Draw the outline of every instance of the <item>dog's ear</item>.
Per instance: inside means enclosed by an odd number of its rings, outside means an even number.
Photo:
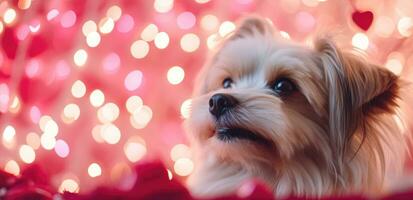
[[[361,58],[349,53],[340,52],[332,41],[326,38],[316,40],[315,47],[324,69],[326,86],[329,92],[328,106],[329,110],[329,121],[332,144],[338,149],[337,156],[343,156],[346,150],[346,146],[351,140],[355,131],[365,124],[369,118],[377,114],[390,113],[394,113],[397,106],[398,93],[399,89],[399,81],[398,77],[388,70],[368,63]]]
[[[274,29],[273,27],[268,20],[259,17],[253,16],[249,16],[239,21],[238,24],[237,28],[234,33],[230,36],[229,40],[233,40],[241,38],[249,37],[254,36],[261,36],[272,37],[274,33]]]

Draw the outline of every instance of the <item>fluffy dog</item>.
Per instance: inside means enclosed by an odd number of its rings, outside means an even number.
[[[403,167],[406,143],[398,122],[397,113],[398,107],[400,84],[399,78],[388,70],[366,62],[362,57],[348,52],[340,51],[330,39],[326,38],[317,39],[313,48],[301,46],[277,38],[272,26],[268,21],[253,16],[242,21],[236,30],[223,41],[221,45],[204,66],[196,82],[192,103],[191,115],[186,121],[186,129],[195,152],[195,171],[189,179],[189,185],[193,194],[200,196],[221,195],[234,192],[247,179],[257,179],[267,184],[273,191],[276,196],[291,195],[319,197],[324,195],[354,193],[371,194],[384,189],[388,175],[393,176]]]

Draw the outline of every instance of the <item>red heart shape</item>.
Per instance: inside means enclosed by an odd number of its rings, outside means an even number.
[[[365,31],[367,31],[371,25],[373,21],[373,13],[370,11],[361,12],[359,11],[354,11],[352,15],[352,19],[353,21],[357,26]]]

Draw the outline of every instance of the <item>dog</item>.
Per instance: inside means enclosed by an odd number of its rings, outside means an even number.
[[[294,195],[308,197],[321,197],[325,195],[364,194],[374,194],[381,193],[388,187],[387,180],[397,175],[402,170],[406,151],[406,141],[400,124],[399,109],[401,82],[400,78],[388,70],[368,62],[360,55],[338,49],[330,37],[321,37],[315,40],[313,47],[299,45],[279,37],[269,21],[258,17],[248,17],[239,24],[236,30],[226,37],[209,58],[197,77],[193,93],[190,116],[185,122],[185,128],[192,147],[195,153],[195,170],[188,180],[189,189],[195,196],[208,197],[235,193],[242,183],[251,179],[262,181],[272,190],[275,196]]]

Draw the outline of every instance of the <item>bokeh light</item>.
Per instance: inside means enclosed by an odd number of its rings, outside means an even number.
[[[76,51],[73,58],[74,59],[74,63],[78,66],[81,67],[85,65],[87,60],[88,56],[87,52],[83,49],[80,49]],[[99,41],[100,43],[100,38]]]
[[[138,40],[134,42],[133,42],[130,48],[130,53],[131,51],[132,56],[138,59],[144,58],[149,52],[149,45],[146,41],[142,40]]]
[[[59,157],[64,158],[68,156],[70,152],[70,150],[68,145],[64,140],[58,139],[60,140],[57,140],[55,145],[54,148],[55,152]]]
[[[2,136],[2,142],[3,146],[9,149],[11,149],[15,146],[16,142],[16,137],[15,139],[16,132],[15,128],[13,126],[9,125],[8,125],[4,128]]]
[[[369,46],[369,40],[367,36],[363,33],[357,33],[353,35],[352,40],[352,45],[356,48],[363,50],[367,50],[367,49]]]
[[[20,174],[20,168],[18,164],[15,160],[9,160],[5,165],[4,170],[9,173],[17,176]]]
[[[201,22],[201,26],[204,30],[208,31],[212,31],[216,30],[219,24],[219,19],[214,15],[209,14],[202,17]]]
[[[219,29],[219,33],[221,37],[225,37],[228,34],[234,31],[236,27],[234,23],[229,21],[225,21],[220,25]]]
[[[141,71],[137,70],[135,70],[130,72],[129,72],[125,78],[124,83],[125,88],[130,91],[134,91],[134,90],[138,89],[142,82],[143,75]]]
[[[93,32],[97,32],[97,27],[96,23],[92,20],[89,20],[85,22],[82,27],[82,32],[84,36],[88,36],[89,34]]]
[[[19,150],[19,153],[21,160],[25,163],[29,164],[35,161],[36,156],[35,152],[31,146],[27,145],[22,145]]]
[[[76,80],[73,84],[71,88],[71,92],[74,97],[79,98],[83,97],[85,95],[86,91],[86,85],[80,80]]]
[[[107,9],[106,16],[116,21],[121,17],[122,13],[122,9],[117,5],[115,5],[111,6],[108,10]]]
[[[146,26],[141,33],[141,35],[140,35],[143,40],[149,42],[154,40],[159,31],[157,26],[154,24],[150,24]]]
[[[188,33],[183,36],[180,41],[181,48],[186,52],[192,52],[198,49],[200,44],[200,40],[198,36],[192,33]]]
[[[89,100],[92,106],[95,107],[99,107],[104,104],[105,98],[104,94],[101,90],[97,89],[93,91],[92,92],[89,97]]]
[[[154,43],[155,41],[155,46],[160,49],[165,49],[169,44],[169,35],[165,32],[159,32],[155,37]]]
[[[97,47],[99,44],[101,40],[101,38],[99,34],[100,33],[94,32],[92,32],[88,34],[86,38],[87,45],[90,47]],[[80,58],[80,61],[76,64],[81,65],[85,65],[81,63],[87,62],[82,60],[82,59],[87,60],[83,58]],[[82,56],[78,56],[81,57],[86,57],[88,56],[80,55]]]
[[[187,158],[179,158],[174,164],[174,169],[175,173],[179,175],[180,176],[186,176],[190,175],[193,171],[194,167],[193,161],[191,159]]]
[[[40,146],[40,137],[37,133],[33,132],[31,132],[26,135],[26,143],[34,149],[37,150]]]
[[[185,71],[179,66],[174,66],[170,68],[167,73],[167,79],[171,85],[176,85],[180,83],[184,80],[185,75]]]
[[[154,3],[154,8],[157,12],[161,13],[165,13],[170,11],[173,8],[174,2],[173,0],[155,0]]]
[[[151,108],[145,105],[139,109],[134,111],[130,117],[130,122],[133,127],[137,129],[142,129],[146,127],[149,122],[152,118],[153,113]]]
[[[93,178],[96,177],[100,176],[102,172],[100,165],[96,163],[91,163],[93,164],[90,164],[88,168],[88,172],[89,176]]]
[[[181,105],[180,110],[180,111],[182,118],[186,119],[189,118],[191,111],[191,106],[192,100],[190,99],[185,100]]]
[[[78,193],[79,191],[79,185],[75,180],[71,179],[66,179],[63,181],[62,182],[59,187],[59,191],[60,193],[64,193],[65,191],[73,193]]]
[[[126,107],[129,113],[135,113],[133,112],[137,111],[142,108],[143,104],[143,100],[138,96],[132,96],[128,98],[126,102]]]
[[[177,144],[171,149],[170,156],[173,161],[177,161],[178,159],[185,158],[190,158],[191,156],[191,151],[189,147],[187,145],[183,144]]]
[[[114,103],[110,102],[103,105],[103,106],[99,108],[97,112],[97,116],[100,122],[103,123],[109,123],[115,121],[119,116],[120,112],[119,107]]]
[[[103,34],[107,34],[111,32],[114,28],[115,24],[113,19],[109,17],[106,17],[102,19],[101,20],[99,23],[99,31]]]
[[[101,133],[100,133],[104,141],[109,144],[116,144],[120,141],[121,137],[121,133],[118,127],[113,124],[107,123],[109,124],[105,124],[100,128]]]
[[[147,152],[145,143],[143,139],[137,136],[132,136],[132,137],[128,139],[124,146],[124,152],[127,158],[130,162],[136,162],[142,159],[143,157],[146,153]]]
[[[16,11],[12,8],[8,8],[4,13],[3,15],[3,19],[4,23],[8,24],[12,24],[16,19],[17,15]]]

